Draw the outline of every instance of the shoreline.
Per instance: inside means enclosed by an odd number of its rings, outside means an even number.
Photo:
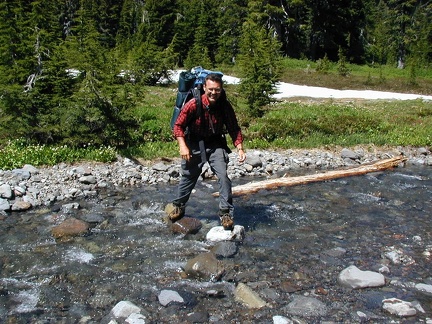
[[[135,161],[124,157],[120,157],[113,163],[83,162],[71,164],[61,163],[51,167],[35,167],[27,164],[20,169],[5,171],[0,169],[0,215],[16,211],[25,211],[35,207],[46,207],[61,204],[79,199],[90,199],[98,196],[101,191],[122,187],[126,188],[137,186],[175,183],[179,180],[180,172],[180,158],[168,159],[161,158],[153,161]],[[278,177],[282,173],[294,173],[321,170],[331,170],[357,166],[372,163],[377,161],[402,155],[409,159],[402,165],[415,165],[432,166],[432,153],[428,147],[379,147],[371,145],[349,148],[336,147],[316,149],[260,150],[246,150],[247,160],[242,164],[237,163],[237,153],[231,153],[228,168],[229,177],[233,180],[248,177]],[[202,180],[209,179],[214,177],[207,164],[203,167]]]

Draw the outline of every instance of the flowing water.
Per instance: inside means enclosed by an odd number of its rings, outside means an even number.
[[[326,321],[341,322],[360,322],[356,312],[367,313],[372,322],[402,321],[381,309],[381,299],[392,297],[419,302],[424,311],[404,322],[418,323],[432,317],[432,297],[413,289],[411,285],[419,283],[432,284],[432,224],[432,167],[409,166],[404,168],[323,182],[271,190],[235,198],[236,223],[245,226],[246,236],[236,256],[222,260],[227,270],[220,282],[206,282],[182,277],[181,272],[185,262],[210,248],[204,237],[212,226],[219,225],[216,218],[217,200],[210,194],[216,191],[216,181],[199,182],[187,208],[187,214],[200,219],[204,225],[198,234],[185,236],[172,234],[162,220],[164,203],[174,196],[175,184],[124,189],[106,192],[96,200],[80,201],[81,208],[68,210],[44,209],[9,214],[0,221],[0,322],[9,323],[100,323],[118,301],[128,300],[141,307],[148,323],[163,323],[178,322],[192,311],[205,311],[209,315],[208,322],[229,323],[273,323],[272,316],[281,315],[293,318],[284,310],[294,295],[314,296],[328,306],[326,315],[316,318],[304,318],[305,323]],[[338,274],[352,263],[362,270],[376,271],[385,264],[390,272],[386,274],[387,283],[385,287],[353,290],[340,286],[337,281]],[[51,234],[52,227],[67,217],[79,218],[85,216],[99,220],[88,235],[57,243]],[[249,310],[233,298],[233,291],[237,282],[247,283],[272,306],[257,310]],[[191,297],[185,305],[160,306],[157,297],[162,288],[180,291]],[[392,261],[384,255],[391,251],[400,253],[400,259]],[[234,185],[257,179],[234,180]],[[208,295],[209,290],[221,292],[214,296]]]

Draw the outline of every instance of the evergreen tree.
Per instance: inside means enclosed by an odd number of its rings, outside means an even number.
[[[280,44],[272,35],[272,30],[268,31],[262,27],[258,26],[255,22],[250,19],[244,23],[242,36],[240,44],[240,54],[237,61],[241,70],[241,82],[240,86],[242,95],[246,98],[249,109],[250,116],[260,116],[262,113],[262,107],[272,101],[271,96],[276,92],[275,87],[280,71]]]
[[[17,137],[21,137],[42,142],[48,141],[51,136],[52,110],[54,103],[52,90],[43,86],[48,76],[47,68],[61,34],[61,30],[58,24],[58,18],[59,14],[55,1],[34,1],[30,3],[24,2],[12,3],[3,2],[0,12],[3,16],[1,20],[7,24],[0,37],[4,46],[1,67],[3,72],[1,80],[2,84],[2,103],[4,110],[4,120],[10,121],[4,125],[4,130]]]
[[[331,61],[337,61],[339,46],[348,53],[351,61],[358,63],[364,61],[363,40],[361,36],[365,27],[366,18],[364,12],[362,0],[346,0],[342,1],[334,0],[322,0],[316,1],[308,0],[309,14],[308,24],[309,32],[309,51],[308,56],[314,60],[322,58],[326,53]]]
[[[175,12],[175,0],[148,0],[144,2],[144,9],[143,38],[144,41],[150,37],[156,41],[156,45],[163,49],[167,47],[171,42],[174,35],[174,22],[176,17]]]
[[[221,11],[217,23],[216,30],[221,31],[217,41],[217,51],[215,55],[215,59],[216,63],[235,64],[235,59],[239,52],[239,42],[242,30],[242,23],[247,15],[247,1],[243,0],[237,0],[233,1],[229,0],[223,0],[220,4]]]
[[[285,13],[285,31],[281,39],[283,53],[290,57],[297,58],[301,58],[308,52],[307,43],[308,45],[307,26],[307,17],[308,9],[306,0],[288,0],[280,2]]]
[[[91,143],[99,145],[101,144],[117,146],[131,144],[131,135],[135,122],[129,112],[134,105],[132,93],[128,90],[128,83],[121,86],[116,84],[117,76],[119,72],[118,65],[109,49],[105,47],[106,43],[100,42],[101,36],[97,29],[97,24],[93,19],[93,4],[82,0],[73,29],[65,44],[68,55],[68,65],[78,71],[78,75],[76,79],[76,89],[70,99],[66,108],[61,114],[61,122],[63,133],[63,137],[69,144],[77,146],[84,145]]]
[[[368,33],[369,45],[367,49],[368,50],[368,54],[372,63],[376,63],[380,66],[386,64],[389,57],[390,49],[390,41],[391,37],[389,20],[390,18],[389,9],[384,0],[380,0],[378,5],[373,4],[369,6],[370,17]]]
[[[121,10],[119,21],[119,26],[117,31],[116,40],[116,44],[123,47],[126,51],[132,48],[134,35],[138,32],[144,10],[144,4],[141,3],[135,0],[124,0]]]
[[[404,68],[407,55],[411,41],[409,38],[409,30],[411,26],[413,16],[419,1],[417,0],[388,0],[388,4],[390,9],[391,15],[391,23],[392,28],[391,35],[391,41],[393,52],[397,62],[397,66],[400,68]]]

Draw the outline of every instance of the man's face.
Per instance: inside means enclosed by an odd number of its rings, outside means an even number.
[[[219,98],[221,94],[222,89],[222,85],[218,82],[216,82],[211,80],[207,80],[204,86],[204,91],[206,95],[208,98],[210,104],[214,104]]]

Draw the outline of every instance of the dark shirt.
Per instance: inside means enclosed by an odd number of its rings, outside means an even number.
[[[224,134],[225,127],[231,138],[235,147],[243,142],[243,137],[233,107],[228,101],[224,100],[218,101],[215,106],[208,108],[210,105],[207,97],[204,93],[202,96],[202,103],[204,114],[204,124],[201,128],[201,117],[197,115],[197,109],[196,100],[193,99],[186,103],[179,115],[173,127],[173,133],[175,137],[185,137],[185,133],[186,127],[188,127],[190,134],[198,138],[210,138],[215,135],[220,135]]]

